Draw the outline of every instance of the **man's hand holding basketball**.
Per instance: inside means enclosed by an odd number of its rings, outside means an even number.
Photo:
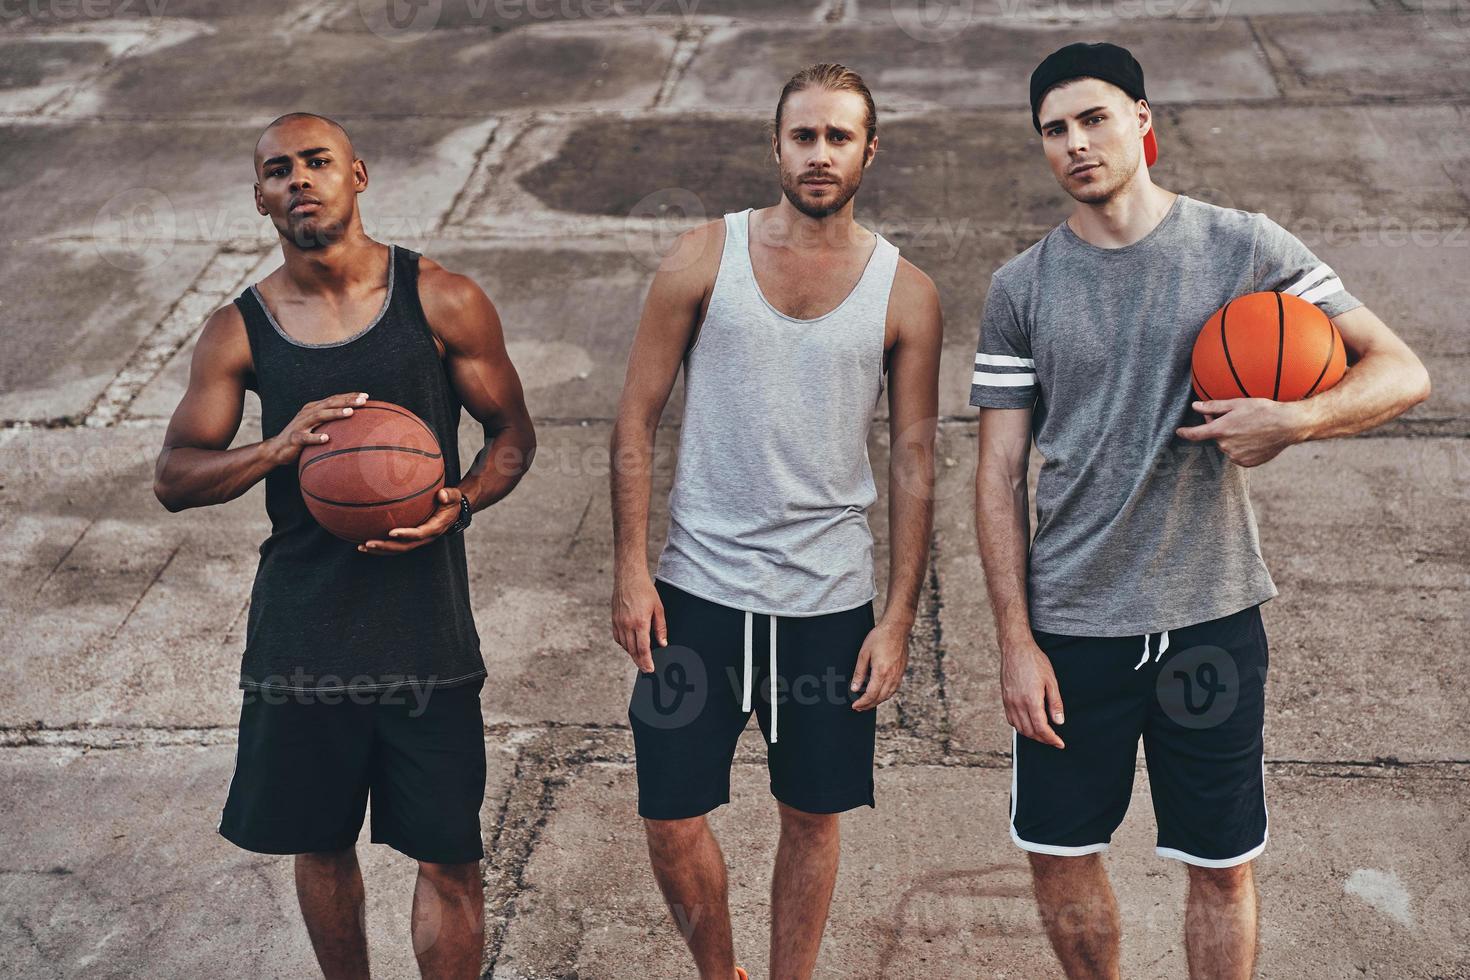
[[[1064,723],[1064,710],[1054,669],[1047,655],[1031,640],[1002,650],[1002,697],[1007,721],[1023,736],[1060,749],[1066,748],[1064,743],[1050,725]]]
[[[370,554],[399,554],[414,550],[427,544],[443,535],[457,520],[461,511],[461,492],[458,488],[446,487],[438,491],[435,511],[423,525],[411,528],[396,528],[389,531],[389,540],[374,539],[358,546],[358,551]]]
[[[1257,466],[1272,459],[1289,446],[1302,441],[1302,424],[1299,403],[1281,402],[1263,398],[1237,398],[1193,402],[1191,406],[1209,420],[1203,425],[1176,428],[1176,434],[1195,443],[1213,439],[1224,454],[1238,465],[1245,467]]]
[[[324,444],[329,438],[327,434],[315,432],[315,428],[325,423],[351,415],[353,408],[361,406],[368,398],[368,394],[359,392],[339,394],[305,404],[296,415],[277,435],[266,441],[271,450],[271,461],[277,466],[295,463],[306,446]]]

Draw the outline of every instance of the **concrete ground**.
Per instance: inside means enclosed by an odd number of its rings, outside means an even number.
[[[1266,747],[1272,842],[1259,861],[1263,977],[1470,977],[1470,723],[1464,688],[1470,500],[1470,289],[1470,8],[1461,0],[891,0],[439,0],[393,7],[380,0],[16,0],[0,3],[0,299],[5,345],[0,364],[0,631],[7,681],[0,689],[0,975],[22,977],[308,976],[314,969],[285,860],[242,853],[213,832],[233,763],[236,673],[257,546],[267,529],[260,488],[229,505],[168,516],[151,496],[151,467],[204,316],[279,262],[268,227],[251,208],[249,152],[260,125],[282,111],[307,108],[343,119],[373,171],[363,206],[370,231],[476,276],[499,306],[541,435],[539,463],[514,496],[479,517],[469,537],[475,609],[487,661],[487,977],[674,978],[692,974],[645,863],[626,707],[634,670],[608,634],[610,526],[605,445],[638,309],[660,246],[693,221],[776,199],[761,134],[782,80],[811,60],[842,60],[863,71],[879,99],[882,148],[857,210],[940,283],[947,315],[935,552],[904,690],[880,714],[878,808],[844,818],[844,865],[818,972],[819,977],[1057,977],[1030,900],[1026,864],[1005,833],[1010,737],[999,708],[996,650],[969,511],[975,423],[966,388],[987,275],[1061,218],[1067,203],[1044,169],[1025,109],[1026,74],[1045,52],[1071,40],[1108,38],[1131,46],[1146,67],[1160,123],[1159,183],[1220,204],[1267,212],[1302,238],[1423,356],[1436,386],[1429,402],[1364,438],[1298,446],[1252,474],[1263,548],[1282,595],[1264,608],[1274,653]],[[1182,867],[1155,856],[1145,773],[1108,860],[1123,907],[1126,976],[1182,977]],[[737,759],[734,802],[713,817],[729,859],[737,951],[757,979],[765,975],[766,896],[777,827],[753,727]],[[414,974],[406,921],[413,862],[382,847],[364,846],[375,965],[384,977]],[[655,483],[655,543],[661,539],[669,466]],[[882,483],[888,437],[877,424],[871,452]],[[251,402],[240,441],[258,439],[258,406]],[[676,396],[660,438],[671,446],[681,403]]]

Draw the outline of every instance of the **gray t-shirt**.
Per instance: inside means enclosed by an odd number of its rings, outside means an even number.
[[[1274,290],[1300,295],[1333,317],[1361,305],[1302,242],[1263,215],[1221,208],[1180,195],[1160,223],[1144,238],[1120,249],[1101,248],[1081,240],[1065,223],[999,269],[992,278],[982,319],[970,405],[992,408],[1033,408],[1032,427],[1037,449],[1044,458],[1036,494],[1037,524],[1027,571],[1031,627],[1048,632],[1098,636],[1122,636],[1170,630],[1221,617],[1271,598],[1278,594],[1262,558],[1245,469],[1231,462],[1213,442],[1191,443],[1175,435],[1175,427],[1204,422],[1191,408],[1190,364],[1193,344],[1206,319],[1228,301],[1248,292]]]

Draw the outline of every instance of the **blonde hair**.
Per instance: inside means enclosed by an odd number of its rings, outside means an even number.
[[[877,132],[877,116],[876,107],[869,88],[857,72],[841,64],[835,63],[818,63],[798,71],[786,83],[782,90],[776,109],[774,125],[774,133],[779,141],[783,105],[791,94],[811,88],[853,92],[861,96],[866,106],[865,126],[867,135],[866,141],[871,142]]]

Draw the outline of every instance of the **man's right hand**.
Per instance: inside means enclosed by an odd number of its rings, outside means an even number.
[[[1051,726],[1051,722],[1064,724],[1064,710],[1053,666],[1047,656],[1032,639],[1023,639],[1002,647],[1001,687],[1006,719],[1021,735],[1060,749],[1066,746]]]
[[[314,432],[315,427],[329,421],[352,415],[353,407],[363,404],[368,398],[367,393],[345,393],[311,402],[302,407],[288,425],[268,441],[271,448],[271,457],[276,466],[289,464],[296,460],[305,446],[322,444],[330,440],[327,434]]]
[[[612,623],[615,639],[625,650],[641,672],[651,674],[654,670],[651,648],[651,633],[657,636],[659,646],[667,646],[667,629],[664,608],[651,577],[645,571],[641,574],[616,575],[612,600]]]

